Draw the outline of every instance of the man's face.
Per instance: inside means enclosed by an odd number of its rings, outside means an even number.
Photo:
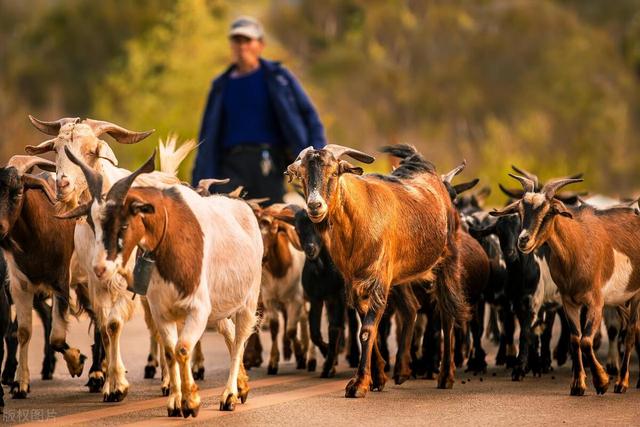
[[[245,36],[235,35],[230,38],[230,42],[233,60],[237,65],[238,63],[254,65],[253,64],[257,63],[264,47],[263,41],[258,39],[252,39]]]

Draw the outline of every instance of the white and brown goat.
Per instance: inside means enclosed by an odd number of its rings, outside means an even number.
[[[305,258],[295,228],[291,225],[281,220],[276,218],[287,205],[283,204],[275,204],[262,209],[255,203],[251,203],[262,233],[264,247],[263,270],[261,289],[261,298],[264,308],[264,318],[268,320],[272,340],[272,344],[267,373],[273,375],[277,374],[280,355],[277,339],[279,330],[279,311],[283,312],[286,326],[284,341],[285,347],[285,359],[291,356],[291,342],[298,369],[305,369],[307,360],[307,352],[311,351],[309,359],[314,359],[313,352],[314,347],[309,346],[308,314],[305,307],[305,299],[301,281]],[[298,339],[298,325],[300,329],[300,339]]]
[[[89,185],[93,198],[87,213],[95,231],[92,254],[94,266],[103,270],[103,276],[110,277],[127,273],[125,267],[137,245],[154,256],[156,263],[152,273],[147,294],[150,310],[162,341],[168,368],[171,388],[167,407],[169,416],[196,416],[200,407],[198,388],[194,382],[190,365],[193,350],[208,324],[215,327],[224,336],[231,358],[230,371],[227,384],[220,398],[220,409],[232,410],[238,400],[245,401],[249,390],[248,379],[241,363],[245,343],[255,326],[262,268],[263,243],[255,216],[248,204],[241,200],[219,195],[202,197],[188,186],[130,187],[140,174],[153,172],[155,154],[138,170],[114,184],[104,198],[101,192],[101,177],[67,150],[67,155],[80,166]]]
[[[640,218],[634,209],[627,207],[617,207],[600,210],[588,205],[572,208],[554,197],[556,191],[568,184],[583,181],[571,178],[552,180],[536,191],[534,182],[526,177],[510,175],[520,181],[524,189],[523,197],[500,210],[492,212],[494,216],[518,214],[523,225],[518,239],[518,248],[525,253],[530,253],[546,243],[550,249],[549,266],[551,275],[558,288],[571,330],[571,344],[573,363],[573,378],[570,389],[571,395],[583,395],[586,389],[586,377],[582,360],[583,354],[591,368],[594,386],[598,394],[606,393],[609,385],[609,377],[597,359],[593,346],[593,336],[600,326],[604,305],[621,306],[629,304],[630,310],[629,326],[625,340],[625,356],[613,391],[621,394],[629,387],[629,360],[640,325]],[[586,309],[586,320],[581,324],[581,308]]]

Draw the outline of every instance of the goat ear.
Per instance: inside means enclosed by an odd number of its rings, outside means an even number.
[[[359,175],[363,175],[364,170],[360,167],[355,166],[344,160],[340,160],[339,165],[339,174],[347,173],[351,173]]]
[[[519,212],[519,208],[520,200],[518,200],[499,210],[495,209],[493,211],[489,212],[489,215],[496,217],[509,215],[518,213]]]
[[[55,215],[56,218],[61,219],[70,219],[79,218],[83,216],[88,216],[90,212],[91,206],[91,202],[85,204],[77,206],[77,207],[69,211],[65,212],[61,214]]]
[[[559,215],[564,216],[568,218],[573,218],[573,214],[568,210],[564,204],[564,203],[559,200],[555,199],[553,199],[551,209],[553,213]]]
[[[294,227],[288,224],[287,223],[284,227],[288,240],[289,240],[296,250],[301,251],[303,250],[300,242],[299,237]]]
[[[482,238],[490,235],[494,233],[495,231],[495,224],[482,228],[470,227],[469,228],[469,233],[472,237],[477,238]]]
[[[129,210],[131,215],[147,214],[151,214],[155,213],[155,207],[151,204],[140,201],[134,200],[130,205]]]
[[[97,153],[98,157],[106,159],[110,161],[113,165],[118,166],[118,161],[111,147],[104,141],[100,140],[98,146]]]
[[[22,174],[22,181],[25,188],[32,189],[38,189],[42,190],[48,199],[51,204],[56,204],[56,198],[52,190],[49,186],[45,179],[29,174]]]
[[[295,224],[295,216],[297,212],[302,209],[296,205],[288,205],[282,209],[278,212],[274,213],[273,217],[288,224],[293,225]]]

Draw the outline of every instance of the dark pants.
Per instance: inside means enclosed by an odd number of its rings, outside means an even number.
[[[220,178],[230,178],[230,183],[223,185],[217,185],[212,189],[218,193],[226,193],[232,191],[239,186],[243,186],[247,193],[246,198],[258,198],[267,197],[271,199],[263,205],[268,205],[281,202],[285,193],[283,174],[286,166],[285,154],[280,150],[268,149],[272,164],[271,169],[265,177],[262,172],[261,163],[263,148],[259,146],[247,146],[234,147],[226,153],[222,165]]]

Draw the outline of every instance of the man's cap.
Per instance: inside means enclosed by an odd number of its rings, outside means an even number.
[[[238,35],[247,37],[251,39],[262,39],[264,36],[263,28],[259,21],[252,17],[248,16],[241,16],[234,20],[231,25],[229,33],[229,38]]]

